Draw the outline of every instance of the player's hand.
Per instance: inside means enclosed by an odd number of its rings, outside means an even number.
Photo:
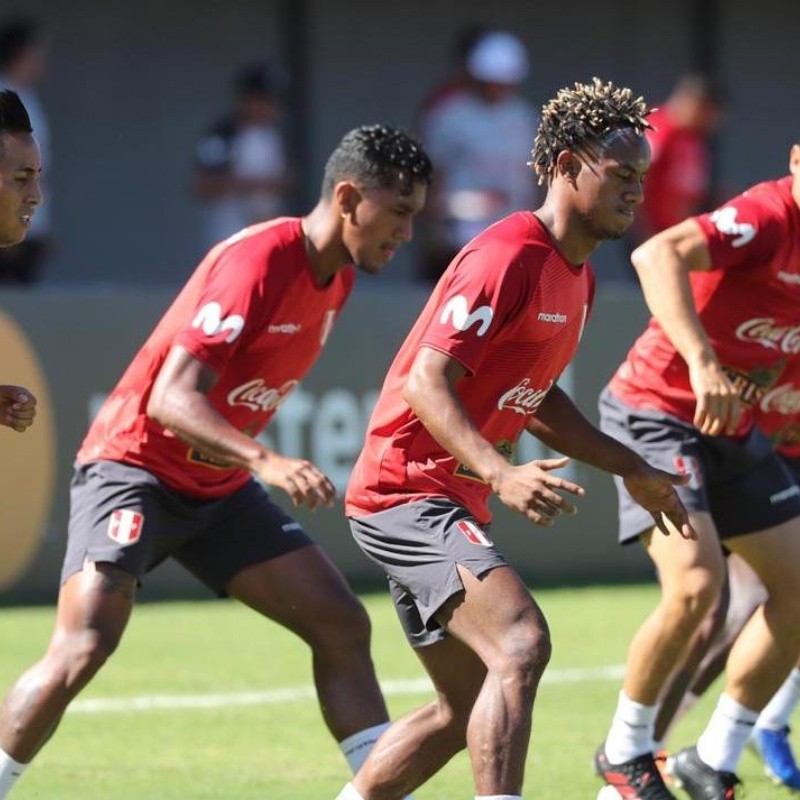
[[[36,399],[30,391],[22,387],[10,385],[0,385],[0,424],[9,427],[18,432],[23,432],[33,424],[36,411]]]
[[[559,514],[577,514],[577,507],[565,497],[564,492],[581,498],[586,491],[576,483],[552,474],[551,471],[564,467],[570,460],[566,457],[553,459],[535,460],[519,466],[510,465],[492,482],[492,488],[502,502],[508,507],[525,515],[528,519],[541,526],[551,526]]]
[[[664,520],[665,516],[684,539],[697,539],[697,534],[689,521],[688,514],[674,489],[675,485],[686,485],[689,481],[691,476],[671,473],[652,467],[642,460],[635,470],[622,477],[627,490],[633,499],[651,514],[659,531],[665,535],[669,535],[670,531]]]
[[[697,402],[693,421],[696,428],[703,434],[714,436],[726,434],[731,435],[736,431],[741,415],[741,404],[736,389],[717,361],[701,362],[689,365],[689,379]]]
[[[308,460],[285,457],[273,452],[263,460],[259,462],[253,470],[256,475],[267,484],[284,490],[289,494],[295,506],[306,505],[312,510],[324,505],[331,506],[337,490],[328,477],[317,467]]]

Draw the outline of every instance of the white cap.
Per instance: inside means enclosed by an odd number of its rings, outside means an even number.
[[[525,47],[517,37],[507,32],[498,31],[487,34],[479,39],[467,57],[466,68],[469,75],[478,80],[497,84],[518,84],[527,77],[529,66],[529,60]]]

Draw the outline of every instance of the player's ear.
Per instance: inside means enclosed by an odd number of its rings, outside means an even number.
[[[800,143],[796,143],[791,147],[789,164],[791,173],[800,178]]]
[[[355,210],[362,197],[360,190],[351,181],[341,181],[335,185],[333,194],[341,217],[349,217]]]
[[[557,155],[555,172],[557,177],[561,177],[574,186],[581,169],[581,162],[574,152],[567,150],[563,150]]]

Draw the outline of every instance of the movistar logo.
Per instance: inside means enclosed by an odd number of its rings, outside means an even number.
[[[446,303],[440,317],[441,324],[447,324],[449,320],[457,330],[466,331],[477,323],[479,326],[476,332],[479,337],[483,336],[489,328],[493,318],[493,309],[487,305],[481,306],[470,313],[467,298],[462,295],[456,295]]]

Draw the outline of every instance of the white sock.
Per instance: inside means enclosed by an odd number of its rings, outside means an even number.
[[[612,764],[620,764],[654,750],[653,729],[658,706],[647,706],[632,700],[621,690],[618,703],[605,744],[605,755]]]
[[[28,765],[16,761],[0,748],[0,798],[5,798],[10,791],[18,777],[24,772]]]
[[[718,771],[735,772],[740,757],[759,715],[756,711],[747,708],[723,692],[706,728],[698,740],[697,749],[700,759],[709,766]]]
[[[353,774],[357,773],[365,761],[369,753],[383,732],[390,727],[391,723],[387,721],[356,733],[339,742],[339,746],[345,757]],[[364,800],[352,785],[348,784],[337,800]],[[409,795],[403,800],[413,800],[413,796]]]
[[[352,783],[348,783],[337,797],[336,800],[365,800],[362,796],[355,788]]]
[[[777,731],[781,730],[788,726],[790,716],[800,700],[800,669],[794,668],[785,681],[768,703],[759,716],[755,727]]]
[[[347,761],[354,776],[363,764],[371,750],[382,733],[391,725],[388,721],[353,734],[340,742],[339,746]]]
[[[487,796],[483,795],[475,797],[475,800],[522,800],[521,795],[510,795],[504,794],[502,795],[493,795]]]

